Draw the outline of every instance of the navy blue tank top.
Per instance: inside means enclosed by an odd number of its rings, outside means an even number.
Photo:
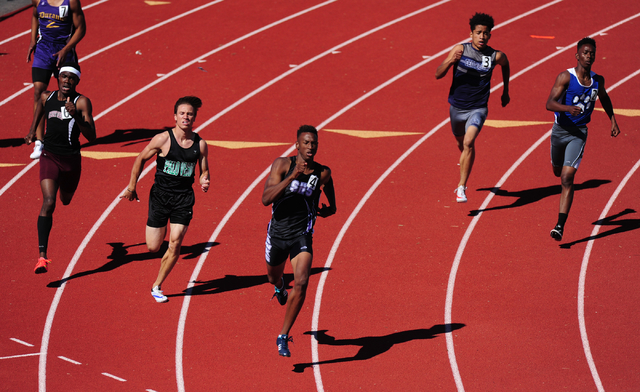
[[[285,190],[282,196],[272,204],[272,218],[269,225],[269,235],[274,238],[286,240],[313,233],[313,228],[316,220],[318,203],[321,191],[320,182],[320,177],[322,169],[322,165],[314,161],[313,166],[314,170],[309,174],[300,174]],[[290,167],[285,177],[292,173],[296,165],[296,157],[290,157]]]
[[[487,46],[482,52],[475,49],[471,43],[465,43],[463,46],[463,53],[455,68],[449,94],[448,102],[453,106],[459,109],[467,110],[487,107],[490,93],[490,85],[492,74],[496,64],[496,57],[497,51],[492,48]]]

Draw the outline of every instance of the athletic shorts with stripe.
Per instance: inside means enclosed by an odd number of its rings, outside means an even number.
[[[273,266],[277,266],[285,262],[288,258],[293,259],[302,252],[307,252],[313,255],[312,242],[312,235],[309,234],[300,236],[296,238],[288,240],[285,240],[274,238],[267,234],[265,245],[265,256],[267,264]]]
[[[551,145],[550,149],[551,161],[553,167],[569,166],[577,169],[582,159],[587,138],[587,127],[575,127],[567,128],[554,123],[550,139]]]

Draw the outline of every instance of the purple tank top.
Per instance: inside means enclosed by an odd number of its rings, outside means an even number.
[[[55,7],[50,5],[47,0],[39,0],[37,11],[39,19],[39,40],[43,40],[54,43],[66,43],[73,34],[74,28],[71,12],[69,4],[69,0],[64,0],[60,6]]]

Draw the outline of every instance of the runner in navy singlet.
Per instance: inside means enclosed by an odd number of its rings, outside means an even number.
[[[76,46],[84,36],[86,31],[85,19],[79,0],[32,0],[33,11],[31,22],[31,39],[28,51],[27,62],[31,61],[31,57],[33,53],[32,78],[34,86],[34,115],[39,100],[42,93],[47,87],[52,74],[57,78],[59,66],[66,62],[78,63],[78,59],[75,50]],[[38,160],[42,151],[44,127],[41,122],[34,132],[30,132],[25,138],[27,145],[36,140],[34,150],[30,157]]]
[[[592,38],[586,37],[578,42],[576,55],[577,67],[559,73],[546,103],[546,109],[555,112],[555,120],[551,136],[551,161],[554,175],[561,178],[562,191],[561,192],[558,221],[555,227],[550,232],[551,237],[558,241],[562,239],[564,231],[564,227],[572,204],[574,191],[574,177],[582,158],[585,144],[587,139],[587,124],[590,122],[596,99],[599,97],[601,104],[611,121],[611,136],[616,137],[620,132],[614,115],[612,103],[605,89],[605,82],[603,77],[590,70],[596,58],[596,43]]]
[[[330,169],[314,161],[318,146],[318,135],[315,127],[304,125],[297,130],[296,148],[298,152],[295,157],[277,158],[272,165],[271,171],[266,181],[261,201],[265,206],[272,205],[272,218],[269,224],[265,247],[268,281],[275,286],[275,296],[282,306],[288,303],[281,332],[276,341],[279,355],[290,357],[288,346],[290,330],[304,303],[313,256],[312,237],[316,216],[327,217],[336,213],[335,193]],[[285,288],[284,270],[287,257],[291,260],[294,277],[294,286],[289,296]],[[329,204],[317,209],[321,192],[324,192]]]
[[[59,90],[53,92],[47,91],[43,92],[37,106],[31,128],[33,132],[39,123],[46,123],[47,130],[46,135],[47,143],[40,159],[40,183],[43,196],[43,202],[37,224],[40,257],[35,268],[35,274],[48,272],[48,264],[52,261],[47,258],[48,239],[52,226],[52,216],[55,209],[56,197],[59,189],[61,203],[66,206],[70,203],[78,186],[81,170],[81,161],[79,137],[81,133],[88,141],[96,140],[96,134],[94,122],[92,115],[92,106],[90,100],[76,92],[76,87],[80,80],[80,67],[76,64],[65,64],[61,67],[58,82]]]
[[[454,46],[447,57],[437,69],[435,75],[437,79],[443,78],[451,67],[455,67],[449,95],[451,127],[460,152],[460,180],[458,186],[455,190],[457,202],[462,203],[467,201],[466,186],[475,158],[475,141],[486,119],[488,112],[487,108],[490,92],[490,83],[493,70],[496,64],[501,66],[503,82],[503,93],[500,100],[504,108],[510,101],[509,90],[510,69],[508,60],[505,54],[492,48],[487,45],[490,38],[494,22],[493,18],[487,14],[477,13],[469,20],[471,31],[471,43],[459,44]]]
[[[169,246],[162,258],[159,272],[150,292],[156,302],[167,302],[168,298],[163,293],[161,286],[179,258],[181,246],[191,220],[195,198],[192,186],[194,182],[196,163],[200,168],[199,183],[202,191],[207,192],[210,184],[208,164],[208,148],[206,142],[192,130],[198,111],[202,104],[199,98],[190,96],[179,98],[174,107],[175,127],[155,136],[137,157],[134,163],[129,184],[125,192],[121,197],[130,201],[139,200],[136,190],[137,183],[146,161],[157,155],[155,182],[150,191],[148,219],[146,229],[146,243],[150,252],[157,252],[161,247],[167,232],[167,223],[169,223]]]

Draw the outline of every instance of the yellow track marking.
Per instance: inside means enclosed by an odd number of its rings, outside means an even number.
[[[424,134],[419,132],[398,132],[376,131],[368,131],[348,130],[326,129],[322,129],[324,131],[342,134],[360,138],[374,138],[389,137],[400,136],[413,135]]]

